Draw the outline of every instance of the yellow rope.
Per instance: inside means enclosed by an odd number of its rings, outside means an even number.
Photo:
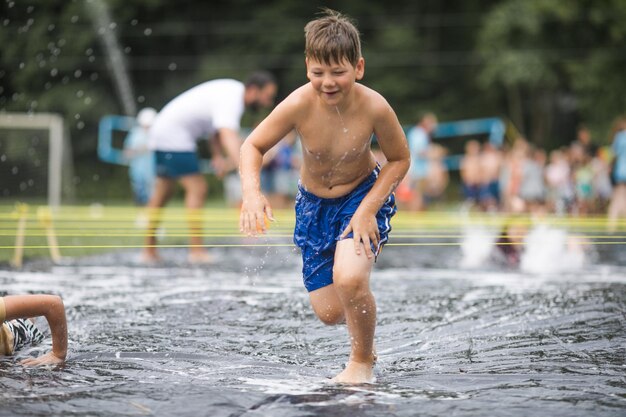
[[[149,235],[158,237],[173,238],[201,237],[219,239],[241,239],[237,243],[210,243],[199,246],[206,247],[267,247],[278,246],[291,247],[292,243],[271,243],[267,240],[286,238],[291,239],[295,220],[293,210],[275,210],[276,222],[269,224],[270,230],[260,238],[264,242],[252,243],[238,231],[239,210],[228,208],[208,208],[192,211],[179,207],[168,207],[158,210],[149,210],[144,208],[115,206],[64,206],[54,209],[44,206],[29,211],[27,205],[19,204],[13,207],[0,206],[0,249],[95,249],[144,248],[144,244],[91,244],[90,240],[101,240],[109,238],[144,238]],[[393,239],[401,241],[386,244],[389,246],[460,246],[466,236],[461,230],[476,227],[474,234],[497,237],[499,231],[509,226],[519,226],[527,229],[540,225],[567,230],[569,238],[578,239],[585,245],[626,245],[626,233],[607,233],[608,220],[605,216],[581,217],[548,215],[540,218],[526,215],[444,212],[400,212],[393,218]],[[24,238],[48,238],[49,245],[7,244],[20,232]],[[612,223],[617,230],[626,231],[626,219],[621,219]],[[157,220],[160,227],[156,232],[148,232],[147,224]],[[180,247],[192,247],[185,244],[160,244],[154,246],[159,248]],[[197,224],[202,233],[189,233],[189,222]],[[28,226],[16,233],[20,219]],[[523,239],[519,233],[513,232],[508,238]],[[84,238],[86,244],[77,244],[77,238]],[[507,242],[497,245],[518,245],[523,244]],[[61,244],[55,243],[57,237],[66,241]],[[67,244],[67,239],[72,238],[74,244]],[[443,239],[454,240],[446,242],[434,241]],[[416,242],[411,240],[429,240]]]

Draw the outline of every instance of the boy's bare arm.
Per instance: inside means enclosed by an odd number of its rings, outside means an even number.
[[[383,167],[373,187],[360,204],[349,225],[342,234],[342,238],[352,231],[354,239],[356,253],[360,255],[362,242],[368,257],[373,257],[371,245],[377,246],[380,237],[375,216],[390,195],[405,176],[409,168],[410,162],[410,153],[404,133],[395,113],[384,100],[377,112],[379,116],[375,118],[374,129],[381,149],[387,161]]]
[[[22,295],[8,296],[4,297],[6,313],[6,320],[44,316],[48,322],[52,336],[52,351],[38,358],[30,358],[21,362],[26,365],[35,365],[61,363],[65,360],[67,353],[67,326],[64,305],[62,300],[59,296],[41,294],[43,295]]]
[[[294,128],[293,117],[293,107],[287,99],[276,107],[253,131],[244,142],[241,148],[240,163],[240,175],[242,183],[242,208],[240,218],[240,231],[249,235],[254,235],[258,232],[264,233],[266,229],[265,222],[265,216],[273,220],[271,208],[265,197],[261,194],[260,179],[260,172],[264,154],[281,140]]]

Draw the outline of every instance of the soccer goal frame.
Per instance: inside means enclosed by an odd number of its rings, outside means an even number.
[[[34,113],[30,114],[22,113],[4,113],[0,112],[0,129],[29,130],[43,130],[48,132],[49,142],[47,192],[48,206],[55,208],[61,206],[64,185],[69,186],[71,184],[63,184],[63,170],[64,162],[68,163],[68,169],[71,169],[71,151],[69,148],[69,141],[65,137],[64,121],[60,115],[51,113]]]

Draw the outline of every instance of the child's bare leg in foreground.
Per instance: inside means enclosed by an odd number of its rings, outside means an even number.
[[[366,257],[364,249],[359,256],[355,252],[353,239],[345,239],[338,242],[335,257],[335,262],[333,270],[333,284],[310,293],[311,302],[316,315],[326,324],[334,324],[341,323],[345,319],[351,339],[351,355],[345,369],[334,378],[334,382],[353,383],[369,383],[374,381],[373,366],[375,361],[374,344],[374,337],[376,321],[376,304],[369,287],[370,272],[374,261]]]

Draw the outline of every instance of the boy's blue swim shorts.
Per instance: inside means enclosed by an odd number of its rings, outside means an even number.
[[[294,233],[294,242],[301,250],[303,262],[303,273],[304,285],[309,292],[313,291],[333,283],[332,274],[336,244],[361,202],[370,190],[377,178],[381,168],[377,167],[366,179],[347,195],[336,198],[320,198],[307,191],[300,185],[295,204],[296,222]],[[385,242],[391,229],[390,220],[397,210],[395,203],[395,196],[391,194],[376,215],[380,237],[379,247],[372,247],[373,251],[377,255]],[[351,238],[352,233],[346,237]]]

